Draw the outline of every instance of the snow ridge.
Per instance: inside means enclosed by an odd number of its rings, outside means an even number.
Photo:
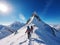
[[[0,40],[0,44],[3,45],[60,45],[60,38],[57,37],[55,29],[53,30],[54,29],[47,24],[42,21],[36,13],[33,13],[32,17],[28,20],[25,26],[24,26],[19,29],[17,34],[14,33],[9,36],[5,38]],[[27,26],[33,26],[34,30],[33,28],[33,33],[31,33],[31,38],[29,40],[27,37],[27,33],[24,32],[27,30]],[[23,34],[22,35],[22,33],[23,33]],[[2,44],[2,42],[3,42],[3,43]]]

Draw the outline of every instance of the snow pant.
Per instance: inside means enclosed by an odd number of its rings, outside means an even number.
[[[29,31],[28,34],[28,39],[30,39],[31,35]]]

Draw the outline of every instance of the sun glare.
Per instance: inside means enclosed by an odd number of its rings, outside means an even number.
[[[8,13],[10,10],[8,5],[3,3],[0,3],[0,13]]]

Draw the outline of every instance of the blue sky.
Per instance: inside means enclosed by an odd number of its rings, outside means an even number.
[[[19,21],[25,23],[27,21],[34,11],[36,11],[40,18],[45,22],[49,24],[60,24],[60,19],[59,21],[60,17],[60,0],[3,0],[5,1],[0,1],[1,2],[5,2],[10,5],[11,5],[12,9],[12,11],[10,13],[6,14],[1,14],[0,12],[0,24],[8,24],[12,23],[16,21]]]

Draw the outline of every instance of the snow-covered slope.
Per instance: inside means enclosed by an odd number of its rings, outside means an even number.
[[[21,23],[16,21],[17,22],[15,22],[9,26],[6,26],[0,25],[0,39],[4,38],[8,36],[14,32],[15,32],[23,26],[24,24]]]
[[[55,33],[52,27],[51,27],[47,24],[42,21],[37,14],[34,13],[30,19],[28,20],[31,20],[27,22],[28,26],[29,24],[33,24],[37,26],[37,28],[38,26],[40,30],[45,31],[45,30],[49,32],[51,34],[55,36]]]
[[[32,23],[32,24],[35,24],[38,28],[37,30],[35,30],[35,33],[39,36],[39,38],[41,38],[42,40],[44,40],[45,43],[46,43],[46,45],[59,45],[60,42],[60,39],[58,37],[56,37],[56,34],[55,31],[57,30],[51,27],[48,24],[45,23],[38,17],[38,15],[36,15],[34,12],[33,16],[30,18],[30,21],[29,20],[27,24],[31,24]],[[36,16],[37,16],[37,17]],[[38,17],[38,18],[37,18]]]
[[[20,41],[25,40],[23,39],[24,38],[23,35],[24,35],[24,30],[26,30],[26,27],[23,27],[21,29],[19,29],[20,31],[16,34],[14,33],[9,36],[8,36],[6,38],[0,40],[0,43],[1,45],[18,45],[20,43]],[[25,29],[23,30],[23,29]],[[25,37],[26,38],[26,36]],[[2,42],[4,42],[2,43]],[[23,34],[22,34],[23,33]]]
[[[28,20],[30,21],[27,21],[26,25],[22,27],[18,30],[18,33],[16,34],[13,33],[13,34],[5,38],[0,40],[0,44],[3,45],[60,45],[60,38],[57,37],[55,31],[55,29],[54,29],[47,24],[45,23],[34,13],[30,19]],[[27,36],[27,34],[25,32],[27,28],[27,26],[33,26],[34,27],[33,31],[34,32],[30,34],[33,35],[31,37],[28,41]],[[2,44],[2,42],[3,42],[3,43]]]
[[[13,33],[10,28],[6,26],[0,25],[0,39],[1,39]]]
[[[52,25],[51,26],[60,31],[60,24],[56,24],[55,26],[54,24]]]
[[[54,25],[56,24],[51,24],[53,25],[49,25],[57,30],[55,31],[56,35],[56,36],[60,38],[60,25],[58,24]]]
[[[27,25],[24,26],[20,29],[19,30],[17,34],[14,33],[9,36],[8,36],[5,38],[0,40],[0,44],[3,45],[41,45],[39,44],[44,45],[45,45],[44,41],[39,38],[38,37],[35,33],[33,33],[30,40],[27,39],[27,34],[25,34],[25,32],[27,28],[26,29]],[[38,29],[36,28],[38,27],[34,27],[34,30]],[[37,40],[37,38],[38,38],[38,39]],[[2,44],[2,42],[3,42],[3,43]]]

